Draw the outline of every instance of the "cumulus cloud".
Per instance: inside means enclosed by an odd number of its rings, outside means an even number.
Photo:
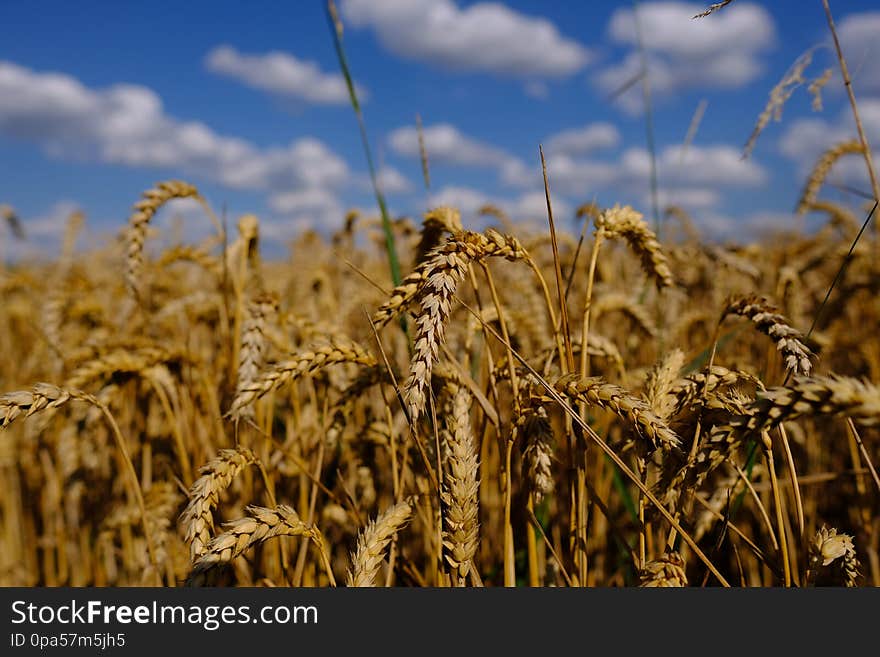
[[[217,183],[233,189],[269,191],[275,193],[308,189],[337,189],[351,176],[347,163],[318,139],[302,138],[286,146],[263,148],[243,139],[218,134],[203,123],[179,120],[167,114],[158,95],[144,86],[120,84],[104,89],[90,89],[69,75],[38,72],[0,60],[0,135],[36,143],[52,156],[102,162],[133,167],[163,168]]]
[[[703,87],[726,89],[739,88],[757,78],[763,70],[761,54],[775,43],[775,28],[771,14],[761,6],[746,2],[732,5],[709,20],[696,21],[691,18],[704,9],[702,5],[679,2],[654,2],[638,5],[638,19],[647,56],[651,87],[658,96],[667,96],[688,88]],[[640,74],[642,65],[638,50],[638,36],[633,9],[616,9],[609,22],[607,32],[610,39],[616,43],[632,49],[618,62],[610,65],[595,76],[595,82],[604,93],[611,93]],[[639,87],[635,85],[617,98],[623,109],[632,113],[642,111]]]
[[[205,64],[208,70],[234,79],[247,86],[281,97],[297,99],[310,103],[328,105],[349,103],[349,94],[344,78],[340,74],[323,72],[316,62],[301,60],[289,53],[277,51],[260,54],[244,54],[228,44],[212,49],[205,58]],[[368,97],[365,89],[357,86],[358,100],[363,101]]]
[[[880,68],[875,64],[880,54],[880,46],[877,35],[880,34],[880,11],[875,11],[847,15],[837,25],[838,33],[857,92],[880,93]]]
[[[620,141],[620,134],[615,126],[609,123],[600,122],[586,125],[582,127],[564,130],[547,138],[545,142],[545,152],[550,153],[556,153],[572,155],[584,155],[598,150],[616,147]]]
[[[545,18],[525,15],[496,2],[479,2],[462,9],[454,0],[343,0],[341,6],[344,18],[355,28],[372,28],[385,48],[399,56],[424,61],[454,70],[490,73],[525,79],[569,76],[581,70],[591,57],[588,49],[574,40],[564,37],[553,23]]]
[[[448,164],[483,167],[498,167],[510,160],[511,156],[503,150],[465,135],[448,122],[425,127],[423,131],[425,147],[430,162],[440,162]],[[417,129],[413,127],[402,127],[393,131],[389,136],[388,141],[391,148],[396,154],[406,157],[417,158],[420,154]]]
[[[458,208],[462,213],[466,226],[474,227],[473,221],[480,209],[487,204],[493,205],[501,209],[514,221],[545,221],[547,215],[546,198],[543,192],[526,192],[515,198],[494,196],[485,192],[471,187],[450,185],[443,188],[431,195],[430,202],[431,206],[448,205]],[[567,217],[572,213],[572,206],[567,200],[553,197],[554,216]]]
[[[721,187],[758,187],[768,179],[764,168],[752,160],[742,160],[738,149],[728,145],[691,146],[683,155],[680,146],[672,146],[662,149],[657,155],[657,166],[661,184],[678,189],[696,186]],[[650,177],[650,155],[644,148],[629,148],[612,160],[600,161],[573,157],[567,153],[551,154],[546,158],[551,190],[583,198],[602,188],[630,188],[634,186],[646,186]],[[535,187],[544,183],[539,167],[529,168],[521,164],[511,164],[502,170],[502,181],[515,187]]]
[[[408,192],[412,189],[412,185],[408,179],[397,169],[389,165],[385,165],[379,170],[377,175],[380,187],[385,194],[396,194]]]
[[[780,151],[792,160],[804,162],[806,167],[811,167],[814,161],[824,150],[840,142],[857,138],[857,134],[850,109],[846,107],[833,120],[815,117],[794,120],[788,126],[779,141]],[[869,143],[877,144],[880,140],[880,99],[865,98],[859,101],[859,111]]]

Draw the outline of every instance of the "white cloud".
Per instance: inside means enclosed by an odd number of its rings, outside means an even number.
[[[510,160],[511,156],[501,149],[462,134],[455,126],[445,123],[424,127],[423,136],[429,162],[441,162],[447,164],[486,167],[498,167]],[[413,158],[420,157],[417,128],[408,126],[396,129],[388,137],[390,148],[398,155]]]
[[[707,188],[694,188],[680,187],[659,190],[658,201],[661,209],[670,205],[676,205],[691,210],[700,210],[716,207],[720,202],[721,198],[719,193],[715,190]],[[642,202],[645,207],[650,207],[652,201],[649,193],[642,197]]]
[[[431,194],[430,206],[447,205],[455,207],[461,211],[467,227],[474,227],[473,223],[480,208],[488,204],[501,208],[513,221],[546,221],[547,213],[546,198],[543,192],[527,192],[513,199],[506,197],[501,198],[470,187],[451,185]],[[572,205],[565,199],[554,196],[552,200],[555,217],[568,218],[572,212]]]
[[[880,11],[846,15],[839,23],[837,27],[840,40],[843,47],[856,92],[875,93],[880,93],[880,68],[876,64],[880,51],[880,43],[878,43],[878,34],[880,34]]]
[[[659,96],[669,96],[684,89],[698,86],[725,89],[739,88],[757,78],[764,69],[760,57],[775,41],[775,27],[770,13],[759,5],[746,2],[734,4],[707,20],[696,21],[691,18],[704,9],[703,5],[678,2],[653,2],[638,5],[638,18],[647,57],[651,88]],[[626,8],[615,11],[610,20],[607,31],[610,39],[619,44],[633,48],[618,63],[610,65],[595,76],[595,82],[604,93],[612,93],[639,74],[642,66],[640,56],[636,49],[638,42],[633,10]],[[624,110],[634,113],[642,110],[640,85],[634,85],[617,99]]]
[[[342,14],[353,27],[372,27],[381,42],[389,51],[404,57],[430,62],[449,69],[493,73],[517,78],[556,77],[570,76],[583,68],[591,57],[585,46],[563,36],[552,22],[544,18],[525,15],[496,2],[479,2],[462,9],[452,0],[342,0]]]
[[[743,160],[739,149],[726,145],[691,146],[682,154],[682,146],[671,146],[662,150],[657,156],[657,170],[662,182],[666,184],[685,185],[701,185],[725,187],[752,187],[762,185],[767,179],[767,172],[753,160]],[[628,149],[621,157],[621,174],[624,179],[648,180],[650,173],[650,157],[646,149]]]
[[[408,192],[412,189],[412,185],[408,179],[397,169],[388,165],[384,165],[378,172],[378,180],[380,187],[385,194],[395,194]]]
[[[572,155],[583,155],[597,150],[611,148],[617,146],[620,141],[620,135],[616,127],[608,123],[593,123],[582,127],[564,130],[548,137],[545,143],[545,152],[550,153],[562,153]]]
[[[843,141],[857,139],[857,134],[850,109],[847,105],[834,120],[830,120],[814,117],[795,120],[790,123],[779,141],[780,151],[791,159],[797,161],[805,161],[805,167],[812,167],[815,159],[826,149]],[[858,102],[860,116],[869,142],[876,145],[880,142],[880,99],[864,98]]]
[[[753,160],[741,160],[739,149],[725,145],[691,146],[682,157],[681,146],[671,146],[661,150],[657,157],[657,168],[661,184],[677,188],[699,185],[715,187],[750,187],[762,185],[767,179],[767,172]],[[650,177],[650,155],[644,148],[629,148],[613,160],[603,161],[575,158],[565,153],[547,155],[547,170],[551,190],[582,198],[593,193],[600,188],[630,188],[637,185],[647,185]],[[502,181],[514,187],[537,187],[543,185],[543,178],[539,165],[529,168],[521,163],[513,163],[502,170]]]
[[[205,58],[205,65],[210,71],[233,78],[247,86],[279,96],[298,99],[314,104],[348,104],[349,92],[341,74],[323,72],[316,62],[301,60],[288,53],[277,51],[260,54],[244,54],[227,44],[212,49]],[[362,102],[367,98],[366,90],[357,86],[358,99]]]
[[[338,189],[350,178],[349,166],[342,158],[317,139],[303,138],[283,147],[261,148],[243,139],[219,134],[201,122],[179,120],[165,113],[160,97],[150,89],[140,86],[120,84],[104,89],[90,89],[69,75],[36,72],[14,64],[0,61],[0,134],[37,144],[52,156],[102,162],[133,167],[166,168],[179,175],[201,178],[234,189],[270,191],[275,193],[319,189],[326,191]]]

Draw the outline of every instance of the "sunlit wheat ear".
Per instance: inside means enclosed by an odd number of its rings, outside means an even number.
[[[195,562],[186,582],[187,586],[200,586],[206,583],[206,573],[216,567],[227,564],[248,549],[253,546],[279,536],[304,536],[315,542],[320,542],[319,534],[315,528],[303,522],[292,508],[283,504],[273,509],[251,505],[247,507],[247,516],[224,524],[225,531],[214,538],[209,542],[205,551]]]
[[[30,390],[10,392],[0,395],[0,426],[5,427],[19,417],[28,417],[44,410],[49,410],[58,408],[70,401],[81,401],[98,406],[98,400],[93,396],[76,389],[64,388],[48,383],[37,383]]]
[[[431,256],[425,263],[426,280],[420,291],[421,311],[416,320],[417,329],[409,377],[402,388],[411,418],[415,421],[426,406],[426,389],[443,340],[447,322],[458,283],[465,276],[469,263],[491,257],[503,257],[511,261],[528,259],[528,254],[517,239],[490,229],[483,234],[466,231],[450,236],[444,245],[434,250]]]
[[[409,520],[413,511],[414,500],[406,500],[389,508],[364,528],[358,536],[356,549],[351,558],[351,566],[347,581],[349,587],[371,587],[376,586],[376,579],[386,555],[387,548],[392,538]]]
[[[440,206],[425,213],[420,234],[420,239],[416,247],[414,262],[416,266],[425,260],[428,254],[441,243],[444,233],[454,234],[463,230],[460,213],[458,209],[448,206]]]
[[[264,364],[264,353],[266,349],[266,332],[268,319],[278,311],[278,300],[276,296],[271,294],[261,294],[248,304],[246,317],[242,326],[241,347],[239,354],[239,362],[236,385],[236,397],[240,396],[250,387],[254,385]],[[239,411],[239,418],[253,418],[253,405],[246,405]]]
[[[853,587],[857,586],[860,564],[856,554],[852,536],[846,534],[838,533],[836,529],[823,526],[817,532],[809,546],[809,558],[807,574],[807,583],[814,585],[838,585],[842,584],[847,587]]]
[[[880,424],[880,389],[876,385],[853,378],[833,375],[811,377],[797,376],[786,386],[781,386],[758,392],[757,399],[748,407],[748,417],[738,419],[732,424],[753,431],[766,429],[803,416],[845,416],[863,425],[872,426]]]
[[[184,261],[193,263],[199,266],[215,277],[219,280],[222,275],[222,262],[217,258],[198,246],[188,245],[178,245],[169,248],[162,252],[158,262],[159,267],[167,267],[177,262]]]
[[[685,587],[689,585],[685,572],[685,563],[678,552],[670,552],[656,560],[648,562],[640,572],[640,587]]]
[[[800,331],[790,326],[789,321],[773,306],[764,298],[760,297],[750,296],[746,297],[734,297],[727,304],[722,314],[722,319],[730,314],[742,316],[750,320],[758,331],[768,336],[776,343],[777,349],[783,355],[787,369],[791,369],[796,374],[808,375],[812,368],[811,358],[813,354],[803,342],[804,336]]]
[[[829,216],[829,221],[830,225],[842,231],[846,235],[853,235],[859,230],[859,223],[855,215],[847,208],[837,203],[819,199],[811,202],[804,207],[804,212],[826,212]]]
[[[313,374],[328,366],[346,363],[352,363],[369,366],[376,363],[375,358],[358,344],[348,340],[332,339],[328,344],[316,346],[296,354],[292,358],[270,365],[259,373],[250,383],[244,385],[233,401],[227,415],[233,419],[241,418],[251,404],[264,395],[281,386],[292,382],[303,376]]]
[[[550,495],[554,489],[553,455],[554,445],[554,438],[552,428],[545,404],[541,403],[533,403],[526,408],[518,422],[522,426],[523,450],[522,462],[524,471],[524,479],[527,483],[533,495],[536,504],[540,504],[546,496]]]
[[[195,561],[205,553],[214,528],[213,511],[218,504],[220,495],[227,489],[233,480],[245,467],[258,461],[252,451],[246,448],[240,447],[234,449],[222,449],[216,457],[200,468],[200,476],[192,485],[188,494],[189,501],[180,518],[185,532],[185,539],[190,547],[191,561]]]
[[[687,409],[700,405],[703,400],[710,399],[720,391],[726,392],[733,388],[741,386],[752,388],[763,388],[761,382],[754,376],[748,373],[728,369],[714,364],[708,374],[704,371],[694,373],[682,378],[678,378],[673,381],[669,393],[672,406],[670,413],[675,416]]]
[[[797,206],[797,213],[802,214],[808,211],[816,201],[818,193],[824,181],[834,164],[843,156],[849,154],[862,154],[864,150],[860,142],[855,140],[851,140],[836,144],[825,151],[817,160],[807,180]]]
[[[880,390],[875,385],[852,378],[836,376],[807,377],[795,375],[788,385],[758,391],[756,400],[751,401],[729,397],[719,397],[710,401],[707,407],[720,407],[729,416],[726,423],[717,423],[701,443],[694,466],[682,468],[671,479],[664,477],[662,486],[667,490],[684,486],[699,486],[711,472],[725,461],[750,437],[754,437],[779,425],[805,416],[846,417],[866,426],[880,425]]]
[[[198,190],[194,186],[181,181],[172,180],[158,183],[155,187],[144,192],[142,200],[135,204],[134,211],[129,217],[126,235],[127,248],[126,265],[126,283],[131,296],[138,297],[141,289],[140,275],[143,264],[143,252],[148,224],[160,207],[173,198],[199,198]]]
[[[479,544],[479,449],[471,424],[470,413],[471,395],[463,386],[454,390],[452,401],[452,413],[446,434],[448,442],[448,457],[446,461],[445,486],[442,495],[444,506],[444,536],[443,541],[446,559],[461,583],[468,575]]]
[[[674,348],[663,357],[648,373],[645,385],[645,397],[652,410],[662,419],[667,420],[675,406],[675,397],[671,394],[674,385],[684,364],[684,352],[678,348]]]
[[[641,258],[643,270],[654,279],[658,288],[670,287],[674,286],[674,280],[666,257],[654,233],[643,219],[643,215],[628,206],[617,205],[602,212],[594,221],[598,233],[607,238],[622,238],[627,242],[634,253]]]

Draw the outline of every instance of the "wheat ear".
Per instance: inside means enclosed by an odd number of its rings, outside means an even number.
[[[473,565],[473,559],[479,545],[479,451],[470,420],[469,408],[471,403],[471,396],[465,387],[458,387],[453,394],[452,402],[451,431],[447,431],[448,449],[447,468],[442,499],[444,506],[444,537],[443,544],[446,550],[446,559],[456,574],[460,584],[464,581]]]
[[[135,297],[139,296],[141,286],[140,275],[143,263],[143,250],[149,222],[161,206],[173,198],[200,198],[198,191],[193,185],[180,181],[172,180],[158,183],[155,187],[144,192],[142,199],[135,204],[133,213],[129,217],[126,235],[127,246],[126,273],[126,282],[131,296]]]
[[[640,572],[640,587],[688,587],[688,582],[685,572],[683,559],[678,552],[670,552],[655,560],[648,562]]]
[[[228,488],[234,478],[248,465],[256,463],[258,459],[250,449],[239,447],[235,449],[221,449],[216,457],[200,468],[200,476],[192,485],[188,494],[189,501],[180,518],[185,530],[185,540],[190,546],[191,561],[194,562],[205,553],[214,527],[213,518],[213,510],[218,504],[220,494]]]
[[[748,296],[730,299],[722,314],[722,320],[727,316],[732,314],[745,317],[753,323],[758,331],[765,334],[773,340],[785,359],[786,367],[796,374],[808,375],[812,367],[811,359],[813,355],[809,348],[803,343],[804,336],[800,331],[790,326],[789,320],[779,313],[777,308],[771,305],[766,299],[761,297]]]
[[[412,419],[416,420],[425,407],[427,386],[444,337],[446,322],[451,311],[452,301],[459,282],[464,276],[470,263],[490,257],[503,257],[512,261],[529,259],[528,254],[517,239],[490,229],[484,234],[467,231],[451,236],[443,246],[437,248],[425,263],[426,280],[420,292],[421,310],[416,320],[417,330],[409,376],[403,387],[405,400]]]
[[[251,382],[243,387],[233,401],[228,414],[233,419],[239,418],[253,402],[276,388],[294,381],[303,376],[313,374],[333,364],[354,363],[368,366],[376,364],[375,358],[355,342],[339,339],[332,339],[328,344],[314,347],[301,353],[296,354],[294,358],[277,363],[264,370]]]
[[[556,382],[555,387],[559,392],[590,405],[609,410],[628,422],[637,435],[647,440],[653,448],[661,448],[665,451],[676,451],[682,441],[651,408],[646,402],[634,396],[619,386],[608,383],[600,377],[589,377],[581,378],[577,374],[563,376]]]
[[[229,522],[224,525],[225,531],[211,540],[205,551],[193,565],[186,582],[187,586],[200,586],[206,583],[206,573],[216,567],[227,564],[248,549],[275,537],[284,536],[304,536],[320,544],[320,538],[315,528],[303,522],[292,507],[281,505],[273,509],[251,505],[246,508],[247,516]]]
[[[594,221],[597,231],[605,238],[621,238],[625,240],[633,251],[640,257],[644,271],[654,279],[658,288],[670,287],[674,285],[674,280],[666,257],[661,248],[656,236],[643,219],[643,215],[629,206],[617,205],[602,212]]]
[[[373,587],[385,557],[385,551],[394,534],[402,528],[409,520],[413,510],[411,500],[405,500],[389,508],[364,528],[358,536],[356,550],[352,555],[352,562],[351,569],[348,574],[348,585],[352,587]]]

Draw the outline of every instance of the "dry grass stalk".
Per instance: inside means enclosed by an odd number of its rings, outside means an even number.
[[[216,457],[200,468],[200,476],[192,485],[188,494],[189,502],[180,517],[181,523],[184,527],[185,539],[190,547],[191,561],[194,562],[205,553],[214,528],[213,511],[217,506],[221,493],[227,489],[235,477],[247,466],[258,462],[256,455],[249,449],[242,447],[231,449],[222,449]]]
[[[348,574],[348,586],[355,587],[374,587],[381,567],[385,559],[385,552],[392,538],[409,520],[413,511],[413,500],[406,500],[390,507],[374,520],[369,522],[358,536],[356,549],[351,558],[351,568]]]
[[[789,322],[783,315],[763,297],[748,296],[730,299],[722,314],[722,319],[731,314],[742,316],[750,320],[758,331],[768,336],[776,343],[777,350],[784,356],[786,367],[796,374],[809,375],[812,368],[811,358],[813,354],[803,342],[804,336],[800,331],[790,326]]]
[[[155,187],[144,192],[142,199],[135,204],[134,211],[129,217],[126,235],[127,246],[126,273],[126,282],[130,294],[135,297],[139,296],[141,288],[140,276],[143,263],[143,252],[147,231],[148,224],[160,207],[173,198],[199,198],[198,190],[193,186],[182,181],[172,180],[158,183]]]
[[[465,387],[459,387],[453,392],[451,422],[446,433],[448,454],[446,461],[445,486],[442,495],[444,506],[443,529],[443,544],[447,561],[457,576],[458,582],[462,585],[472,567],[479,541],[479,448],[471,425],[470,414],[471,396]]]

